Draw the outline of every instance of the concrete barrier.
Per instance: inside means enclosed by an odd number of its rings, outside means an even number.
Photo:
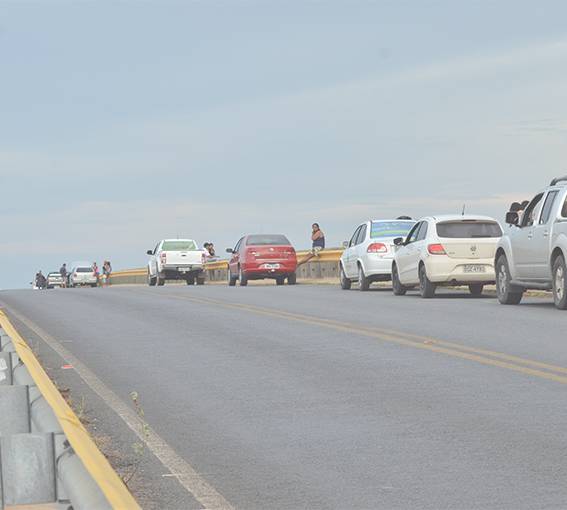
[[[298,281],[306,280],[339,279],[339,261],[343,251],[342,249],[330,249],[319,252],[319,256],[314,258],[308,262],[299,266],[297,270],[297,277]],[[147,268],[138,268],[118,271],[113,273],[110,281],[111,285],[138,284],[142,284],[147,283]],[[228,276],[227,272],[228,266],[228,260],[220,260],[218,261],[210,262],[206,264],[207,280],[211,282],[222,282],[227,281]],[[309,254],[309,251],[297,251],[297,260],[301,260]]]

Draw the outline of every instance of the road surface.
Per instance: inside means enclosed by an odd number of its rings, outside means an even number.
[[[432,301],[413,296],[395,297],[388,290],[343,291],[333,286],[255,286],[231,288],[213,285],[201,287],[168,286],[161,288],[137,286],[100,289],[0,292],[0,298],[24,335],[39,349],[41,358],[59,384],[69,387],[76,399],[84,396],[93,431],[107,441],[106,452],[115,451],[118,468],[135,471],[130,484],[145,508],[189,508],[218,507],[250,509],[496,509],[564,508],[567,503],[567,314],[555,310],[550,300],[534,298],[517,307],[500,306],[493,298],[474,298],[448,290]],[[115,410],[126,402],[131,407],[130,392],[137,391],[147,421],[156,439],[142,462],[132,458],[131,447],[138,439]],[[61,368],[69,359],[77,364],[77,370]],[[92,388],[91,373],[105,388]],[[60,346],[58,354],[44,343]]]

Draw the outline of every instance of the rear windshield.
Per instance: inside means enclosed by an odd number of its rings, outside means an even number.
[[[373,223],[372,221],[370,237],[373,238],[396,237],[406,237],[409,232],[414,225],[414,222],[400,221],[378,221]]]
[[[498,223],[485,221],[454,221],[450,222],[437,223],[437,233],[439,237],[446,238],[497,238],[502,236],[502,231]]]
[[[289,245],[291,244],[287,238],[283,235],[252,235],[247,238],[246,245]]]
[[[165,241],[163,244],[161,249],[165,251],[197,251],[197,246],[195,242],[191,240],[176,240],[174,241]]]
[[[56,272],[53,272],[48,274],[48,277],[59,277],[61,276],[60,273]]]
[[[90,267],[79,267],[75,269],[75,272],[80,273],[88,273],[93,272],[93,269]]]

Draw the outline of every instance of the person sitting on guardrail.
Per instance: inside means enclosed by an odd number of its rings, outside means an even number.
[[[311,252],[305,257],[302,260],[298,261],[298,266],[306,263],[315,257],[319,257],[319,253],[325,248],[325,236],[318,223],[313,223],[312,226],[312,235],[311,233],[312,247]]]

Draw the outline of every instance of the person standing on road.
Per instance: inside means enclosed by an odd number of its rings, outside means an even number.
[[[97,261],[93,262],[92,267],[93,275],[95,276],[97,285],[98,286],[100,282],[100,272],[97,263],[95,262]]]
[[[62,287],[62,288],[66,288],[67,286],[67,272],[66,263],[64,263],[61,267],[59,272],[63,280]]]
[[[112,269],[110,261],[106,260],[103,264],[103,280],[104,278],[103,284],[107,286],[111,285],[110,284],[110,278],[112,271]]]

